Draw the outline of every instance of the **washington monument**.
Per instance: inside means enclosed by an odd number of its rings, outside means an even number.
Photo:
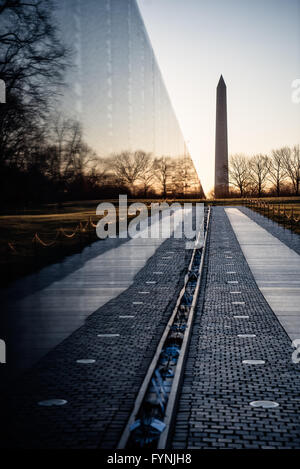
[[[228,150],[227,127],[227,105],[226,86],[222,74],[217,87],[216,106],[216,127],[215,150],[215,198],[220,198],[228,196]]]

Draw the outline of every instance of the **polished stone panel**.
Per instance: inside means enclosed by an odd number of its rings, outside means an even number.
[[[32,276],[30,283],[25,282],[30,289],[25,296],[18,296],[18,291],[22,291],[20,283],[15,291],[16,295],[12,294],[13,288],[2,309],[1,328],[8,347],[8,357],[11,368],[25,369],[67,337],[76,329],[83,325],[88,316],[127,289],[134,281],[135,276],[144,266],[160,245],[164,242],[165,238],[145,238],[135,237],[88,260],[76,270],[53,282],[52,277],[49,273],[49,284],[43,288],[35,289],[35,282],[39,283],[39,272]],[[171,215],[174,220],[174,229],[182,231],[180,210]],[[47,278],[47,269],[53,273],[53,269],[61,269],[61,263],[43,270],[43,276]],[[158,280],[152,284],[163,282],[163,275],[155,275]],[[133,302],[133,307],[138,308],[144,301]],[[164,224],[161,231],[164,232]]]
[[[61,41],[72,50],[72,65],[65,73],[66,86],[61,92],[61,103],[56,105],[61,113],[67,117],[75,118],[81,124],[86,142],[98,155],[104,158],[127,151],[145,151],[155,157],[166,155],[172,159],[172,178],[168,174],[167,192],[173,192],[173,178],[183,194],[204,194],[192,160],[189,154],[177,119],[136,0],[60,0],[56,5],[55,13],[61,36]],[[178,174],[184,174],[184,187],[179,181]]]

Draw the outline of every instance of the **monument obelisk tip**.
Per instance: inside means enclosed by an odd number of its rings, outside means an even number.
[[[224,85],[226,88],[226,86],[222,73],[221,75],[218,83],[218,87],[220,85]]]

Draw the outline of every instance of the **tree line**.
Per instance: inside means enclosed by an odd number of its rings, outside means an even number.
[[[286,146],[272,151],[270,155],[260,154],[249,157],[243,154],[236,154],[231,156],[229,162],[229,179],[231,187],[231,195],[237,194],[243,197],[251,196],[260,197],[264,195],[275,196],[294,195],[298,196],[300,189],[300,146],[298,144],[291,147]]]
[[[115,198],[121,193],[126,194],[131,197],[168,197],[203,196],[202,189],[199,185],[197,174],[189,157],[173,157],[167,156],[155,157],[150,153],[142,150],[132,151],[125,151],[106,157],[101,157],[85,143],[81,126],[78,121],[66,118],[61,115],[56,115],[47,119],[47,129],[43,129],[37,139],[30,139],[28,146],[23,144],[19,152],[11,152],[4,160],[2,152],[1,165],[0,189],[2,203],[17,204],[21,202],[26,205],[32,202],[61,202],[65,200],[95,199],[102,198]]]

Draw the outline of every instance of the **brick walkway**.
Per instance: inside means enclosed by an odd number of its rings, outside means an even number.
[[[300,401],[299,392],[300,378],[299,365],[292,364],[290,340],[260,293],[244,258],[229,221],[222,207],[215,207],[213,211],[204,278],[207,286],[202,288],[190,346],[172,446],[178,448],[300,448]],[[85,324],[46,356],[1,396],[2,428],[6,428],[6,437],[1,440],[1,447],[41,448],[115,448],[133,406],[135,398],[177,297],[189,257],[182,240],[171,239],[164,242],[136,277],[134,284],[122,294],[102,307],[88,318]],[[279,407],[274,409],[254,409],[248,403],[263,399],[279,402]],[[39,401],[53,398],[66,399],[69,403],[60,407],[41,407],[37,405]],[[242,364],[245,359],[264,359],[265,364],[255,366]],[[76,360],[86,358],[97,360],[92,364],[78,364]],[[98,337],[98,334],[121,334],[114,337]],[[238,337],[238,334],[255,334],[256,337]],[[237,319],[233,316],[250,316]]]
[[[165,241],[136,276],[134,284],[123,293],[99,309],[88,318],[86,323],[41,360],[34,368],[11,386],[1,398],[2,413],[6,414],[6,423],[2,422],[2,428],[6,428],[6,437],[1,440],[1,447],[43,448],[115,448],[134,403],[138,391],[154,353],[161,335],[176,301],[192,251],[185,250],[185,240],[176,240],[171,238]],[[69,403],[60,407],[43,407],[36,405],[40,401],[54,398],[65,399]],[[95,364],[78,364],[76,359],[95,359]],[[121,334],[115,337],[98,337],[98,334]]]
[[[172,444],[174,448],[300,448],[300,366],[292,363],[290,340],[258,289],[237,241],[223,207],[215,207],[213,211],[209,246],[206,262],[206,284],[203,309],[200,300],[193,331],[176,422],[176,427]],[[252,408],[249,403],[258,400],[269,400],[279,402],[279,407],[272,409]],[[246,365],[241,362],[247,359],[265,360],[265,364],[257,365]],[[257,337],[238,337],[238,334],[255,334]],[[246,304],[233,304],[237,302],[243,302]],[[233,294],[236,290],[242,294]],[[250,316],[245,318],[234,316]]]

